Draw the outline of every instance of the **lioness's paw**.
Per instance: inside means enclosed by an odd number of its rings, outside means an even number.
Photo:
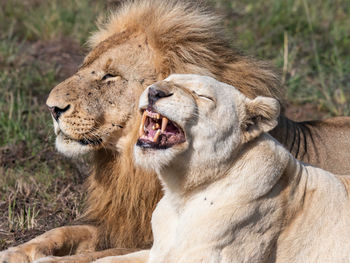
[[[30,259],[29,258],[25,253],[18,249],[14,248],[8,248],[10,249],[0,252],[0,263],[30,263]]]

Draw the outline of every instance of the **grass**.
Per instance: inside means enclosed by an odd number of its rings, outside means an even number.
[[[95,28],[94,24],[98,11],[103,9],[102,3],[93,3],[93,1],[68,1],[54,0],[48,1],[30,0],[26,1],[13,0],[0,2],[0,215],[0,250],[10,245],[28,238],[47,229],[67,223],[80,214],[82,196],[81,185],[84,176],[75,169],[76,164],[57,154],[54,148],[54,138],[52,122],[45,105],[45,100],[50,90],[59,82],[73,72],[62,74],[61,70],[66,64],[62,61],[56,60],[61,54],[42,56],[46,53],[50,52],[49,48],[56,45],[59,53],[61,49],[73,48],[70,43],[76,44],[76,51],[85,42],[89,32]],[[62,42],[70,41],[65,47],[61,48]],[[33,228],[37,230],[32,233]]]
[[[287,100],[296,104],[312,103],[320,110],[324,111],[328,116],[345,115],[350,115],[350,39],[349,35],[350,29],[350,7],[347,0],[325,1],[291,0],[277,1],[279,0],[257,1],[252,0],[236,1],[219,0],[214,2],[216,6],[226,14],[225,22],[227,26],[228,34],[232,35],[232,41],[248,53],[263,59],[270,59],[278,68],[282,70],[283,78],[287,93]]]
[[[8,210],[8,226],[10,231],[18,229],[22,230],[27,229],[32,229],[37,226],[37,219],[39,212],[36,208],[35,203],[33,206],[25,207],[16,214],[14,212],[16,208],[16,200],[13,200],[13,202],[9,203]]]
[[[117,0],[104,1],[80,0],[2,0],[0,4],[0,216],[0,250],[28,239],[48,229],[70,222],[81,213],[81,201],[84,197],[81,185],[86,175],[84,160],[71,161],[56,153],[54,146],[54,137],[52,123],[45,105],[45,100],[50,90],[58,83],[73,73],[82,58],[80,50],[84,50],[84,44],[91,31],[95,29],[95,19]],[[271,61],[281,72],[286,90],[286,98],[290,103],[303,109],[305,104],[312,105],[311,115],[321,111],[323,116],[350,115],[350,36],[350,16],[348,0],[268,0],[264,1],[248,0],[237,1],[219,0],[208,0],[225,16],[224,22],[233,44],[252,56]]]
[[[94,23],[97,15],[104,7],[103,1],[79,0],[52,0],[48,1],[40,0],[6,0],[1,3],[0,17],[1,25],[0,27],[1,31],[6,32],[11,35],[15,35],[19,38],[27,41],[48,40],[58,37],[59,35],[70,36],[79,40],[82,45],[85,42],[89,32],[95,28]]]

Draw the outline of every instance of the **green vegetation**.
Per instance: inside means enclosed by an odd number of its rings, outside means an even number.
[[[324,111],[327,116],[342,115],[350,115],[350,39],[349,35],[350,29],[350,6],[348,0],[317,0],[313,1],[307,0],[272,0],[264,1],[246,0],[240,1],[218,0],[214,4],[227,15],[225,20],[229,34],[232,38],[233,43],[249,54],[264,59],[270,59],[282,72],[288,100],[295,104],[313,103],[320,110]]]
[[[45,105],[45,100],[50,90],[58,83],[73,73],[81,61],[85,42],[91,31],[95,29],[95,22],[99,14],[103,14],[115,1],[69,0],[5,0],[0,2],[0,216],[0,249],[27,239],[45,230],[68,222],[80,215],[82,195],[81,184],[86,174],[84,160],[71,161],[56,153],[54,146],[54,138],[52,122]],[[348,0],[259,0],[230,1],[226,0],[208,0],[225,16],[224,22],[233,44],[248,54],[258,58],[271,61],[281,71],[286,92],[286,100],[294,106],[302,108],[307,104],[312,112],[307,116],[319,116],[318,110],[323,116],[350,115],[350,16]]]

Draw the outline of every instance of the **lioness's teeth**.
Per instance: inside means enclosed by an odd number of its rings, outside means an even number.
[[[153,139],[153,142],[157,142],[159,137],[161,133],[161,130],[158,129]]]
[[[168,123],[168,119],[165,117],[163,117],[162,120],[162,124],[161,131],[164,132],[166,128]]]
[[[160,114],[158,112],[156,115],[157,120],[158,119],[160,119]]]
[[[139,137],[142,137],[144,134],[142,129],[140,129],[139,132]]]
[[[153,128],[151,129],[156,130],[160,128],[160,127],[158,123],[157,123],[151,127]]]
[[[139,137],[143,136],[144,134],[143,126],[141,124],[139,131]]]
[[[143,113],[140,127],[139,132],[139,133],[140,138],[143,134],[144,136],[144,127],[147,116],[147,114],[145,110],[144,113]]]

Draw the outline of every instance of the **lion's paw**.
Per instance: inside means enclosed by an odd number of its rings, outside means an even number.
[[[102,258],[95,261],[92,262],[94,263],[110,263],[117,262],[119,261],[115,260],[115,257],[104,257],[106,258]]]
[[[1,252],[0,253],[0,263],[30,263],[30,259],[29,258],[24,252],[19,249],[14,248],[10,248],[6,250]]]
[[[126,258],[122,256],[108,256],[110,257],[106,257],[96,260],[97,261],[93,261],[93,263],[123,263],[132,262]]]
[[[72,260],[71,257],[60,257],[50,256],[46,256],[48,257],[44,257],[36,260],[32,263],[73,263],[77,261]]]
[[[51,263],[62,262],[62,263],[65,261],[59,261],[63,258],[52,256],[46,256],[48,257],[44,257],[36,260],[32,263]]]

